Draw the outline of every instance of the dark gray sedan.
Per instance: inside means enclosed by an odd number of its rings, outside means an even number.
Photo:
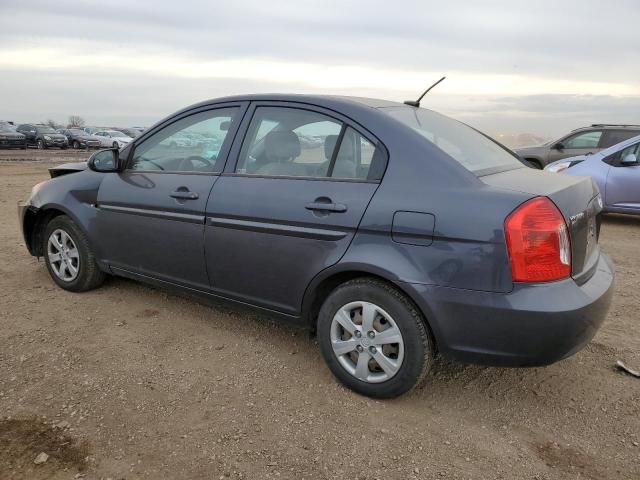
[[[34,187],[30,199],[20,206],[20,219],[29,253],[44,258],[52,279],[63,289],[82,292],[99,286],[107,274],[124,276],[210,299],[226,299],[276,313],[316,331],[325,361],[339,380],[357,392],[376,397],[394,397],[411,389],[426,376],[436,352],[458,360],[494,365],[519,366],[545,365],[573,354],[590,341],[605,317],[612,294],[614,273],[610,260],[598,247],[600,195],[591,179],[550,174],[525,167],[512,152],[467,126],[424,108],[378,100],[324,96],[258,95],[210,100],[187,108],[159,122],[121,150],[97,151],[86,164],[71,164],[51,169],[52,179]],[[171,141],[198,136],[202,142]]]

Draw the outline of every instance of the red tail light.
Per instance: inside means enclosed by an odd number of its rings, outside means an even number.
[[[538,197],[524,203],[508,216],[505,222],[505,234],[513,282],[546,282],[569,278],[571,271],[571,253],[568,229],[563,216],[553,202],[545,197]]]

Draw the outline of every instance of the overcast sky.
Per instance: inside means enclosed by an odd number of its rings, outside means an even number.
[[[402,0],[332,1],[235,0],[224,2],[200,0],[139,1],[0,0],[0,118],[18,122],[54,119],[63,123],[71,113],[83,116],[89,124],[148,125],[179,108],[203,99],[239,93],[272,92],[330,93],[378,97],[397,101],[417,97],[426,86],[446,74],[447,80],[430,93],[423,105],[456,117],[495,135],[528,132],[549,137],[592,122],[640,123],[640,0],[537,0],[453,1]]]

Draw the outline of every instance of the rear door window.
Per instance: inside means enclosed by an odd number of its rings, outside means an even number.
[[[342,123],[327,116],[313,111],[287,107],[257,107],[246,135],[236,169],[237,173],[268,176],[309,177],[326,177],[336,144],[336,140],[341,131]]]
[[[371,141],[353,128],[336,119],[315,111],[290,107],[266,107],[257,107],[246,134],[236,168],[236,173],[272,177],[305,177],[368,181],[380,181],[386,165],[386,154],[382,147]]]
[[[607,130],[604,134],[601,144],[601,148],[607,148],[638,135],[640,135],[640,130]]]

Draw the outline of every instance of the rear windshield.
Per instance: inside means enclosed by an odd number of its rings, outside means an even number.
[[[380,108],[382,111],[410,127],[422,135],[474,174],[481,175],[524,166],[519,160],[502,147],[472,128],[462,123],[427,109],[397,106]]]

